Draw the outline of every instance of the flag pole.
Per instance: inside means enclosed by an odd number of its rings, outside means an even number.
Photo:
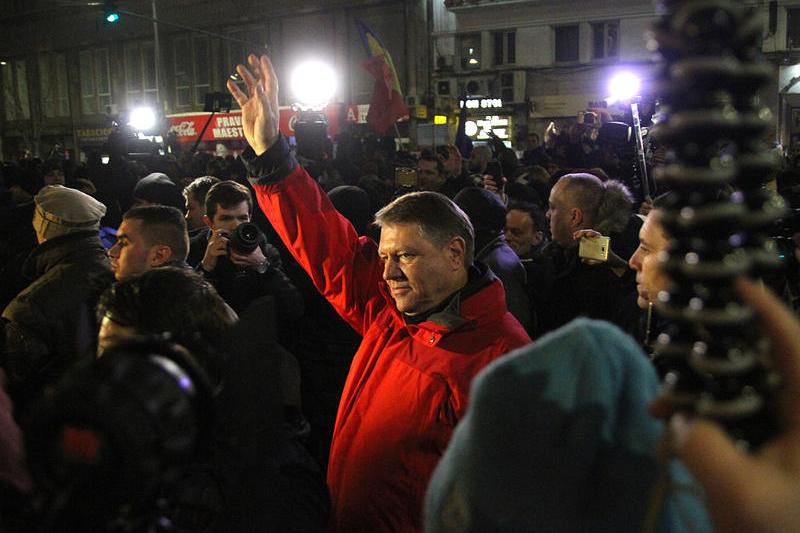
[[[397,137],[399,146],[401,151],[404,150],[404,147],[401,135],[400,134],[399,129],[396,121],[393,126]]]

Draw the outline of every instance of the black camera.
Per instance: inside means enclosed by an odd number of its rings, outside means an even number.
[[[261,244],[266,242],[266,237],[255,223],[247,222],[241,224],[233,231],[229,237],[229,249],[232,249],[238,253],[244,255],[248,255],[254,251]]]
[[[163,520],[171,504],[163,498],[185,474],[185,469],[210,445],[213,407],[212,391],[204,372],[183,348],[159,338],[142,338],[121,343],[107,350],[101,358],[84,363],[68,373],[58,386],[33,406],[25,431],[29,464],[39,493],[35,500],[33,531],[137,531]]]

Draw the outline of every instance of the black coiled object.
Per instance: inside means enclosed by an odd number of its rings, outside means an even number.
[[[776,431],[770,408],[775,382],[766,362],[766,346],[752,322],[752,311],[738,301],[732,287],[738,275],[761,275],[779,267],[778,257],[769,238],[769,227],[784,215],[784,203],[762,186],[775,174],[764,140],[770,129],[770,112],[759,102],[759,89],[773,78],[772,67],[760,58],[759,41],[762,24],[753,11],[729,0],[664,1],[658,4],[661,16],[655,26],[649,48],[661,54],[663,63],[655,91],[660,97],[664,119],[652,132],[668,149],[667,165],[656,170],[656,179],[673,192],[660,220],[673,240],[663,264],[672,284],[669,291],[661,292],[655,306],[673,325],[657,340],[656,363],[665,380],[664,397],[675,409],[703,415],[719,422],[744,447],[756,448]]]

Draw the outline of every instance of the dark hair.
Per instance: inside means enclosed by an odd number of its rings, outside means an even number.
[[[384,207],[375,214],[375,224],[380,227],[387,225],[404,224],[415,224],[419,226],[421,236],[430,242],[438,246],[444,246],[454,237],[462,237],[465,242],[465,266],[471,265],[474,258],[474,229],[467,215],[451,200],[442,194],[428,191],[406,193]]]
[[[426,161],[435,162],[437,165],[437,170],[439,174],[444,175],[445,169],[442,160],[435,154],[429,150],[423,150],[420,155],[418,162],[422,161]]]
[[[206,195],[212,186],[221,181],[213,176],[203,176],[193,179],[183,190],[183,195],[186,201],[192,200],[205,207],[205,199]]]
[[[101,295],[96,312],[98,323],[105,317],[121,326],[133,328],[138,335],[155,335],[169,333],[170,340],[186,347],[212,377],[218,377],[222,366],[218,355],[225,347],[227,333],[236,321],[236,317],[211,285],[201,276],[190,269],[177,267],[162,267],[114,284]]]
[[[548,228],[547,220],[543,209],[537,204],[529,202],[512,202],[508,207],[507,211],[516,210],[526,213],[532,219],[534,226],[534,231],[539,231],[546,232]]]
[[[248,188],[236,182],[230,181],[221,181],[211,187],[208,191],[205,197],[205,211],[207,216],[211,219],[213,219],[219,206],[225,209],[231,209],[243,202],[247,202],[248,206],[248,213],[252,212],[253,203],[252,196]]]
[[[189,240],[186,222],[182,212],[174,207],[162,205],[146,205],[131,208],[123,215],[123,220],[133,219],[142,221],[142,236],[148,246],[159,244],[168,245],[172,253],[173,261],[185,261],[188,255],[189,247]]]

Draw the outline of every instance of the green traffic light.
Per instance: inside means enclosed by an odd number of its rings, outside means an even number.
[[[120,17],[118,13],[114,12],[113,12],[106,14],[105,20],[109,23],[113,23],[119,20]]]

